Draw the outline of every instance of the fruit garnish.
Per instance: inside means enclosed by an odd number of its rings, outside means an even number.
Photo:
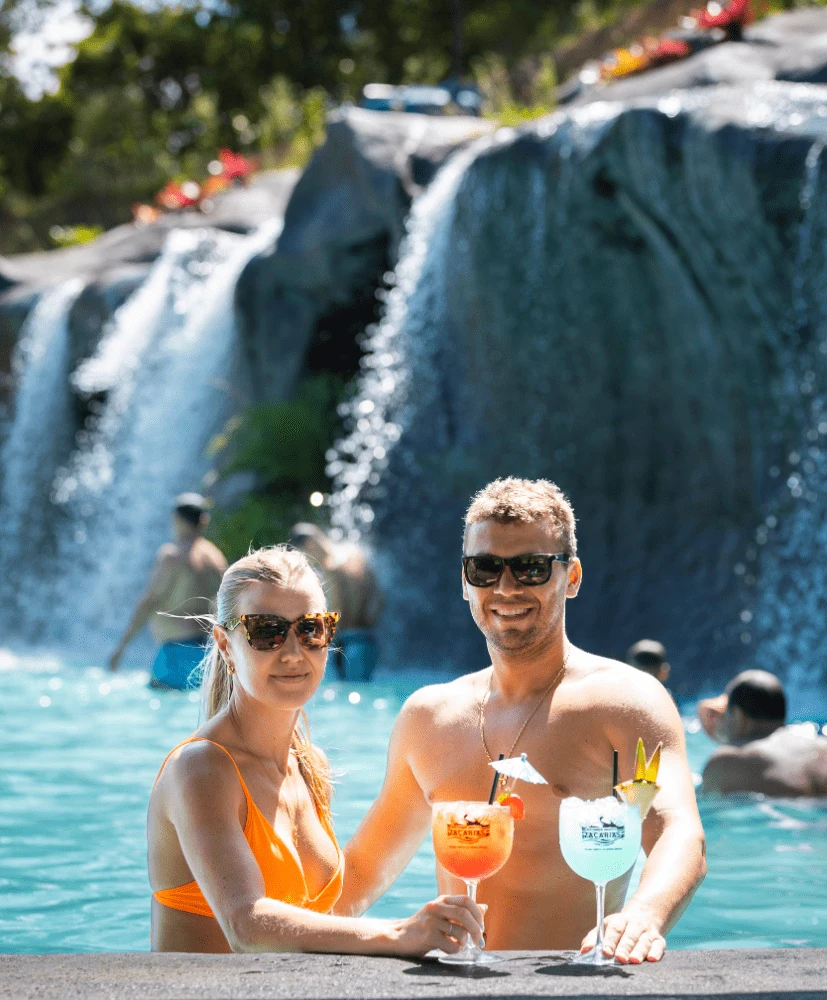
[[[508,792],[503,792],[497,798],[497,802],[501,805],[509,808],[514,819],[519,820],[523,819],[525,814],[525,806],[524,802],[520,796],[516,794]]]
[[[643,741],[639,737],[636,749],[636,763],[634,779],[616,785],[615,789],[624,801],[631,805],[637,805],[642,819],[646,816],[660,787],[656,782],[661,758],[662,743],[659,743],[651,758],[647,762]]]

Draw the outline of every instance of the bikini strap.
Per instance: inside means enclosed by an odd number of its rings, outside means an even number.
[[[224,746],[206,738],[194,736],[188,738],[177,745],[168,753],[163,762],[154,783],[153,790],[159,779],[164,767],[170,756],[182,747],[193,742],[207,742],[223,751],[229,758],[235,769],[244,794],[249,812],[252,799],[237,764],[232,755]]]

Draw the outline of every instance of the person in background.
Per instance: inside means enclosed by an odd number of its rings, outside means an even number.
[[[704,791],[721,793],[752,792],[779,797],[824,796],[827,792],[827,740],[817,734],[809,724],[786,725],[786,697],[780,679],[763,670],[747,670],[737,675],[728,685],[724,694],[701,702],[698,707],[698,716],[706,733],[723,745],[712,753],[703,772]]]
[[[336,645],[332,650],[335,669],[342,679],[365,682],[371,678],[377,663],[377,646],[373,630],[384,604],[377,581],[364,549],[351,543],[336,545],[318,526],[307,523],[298,523],[290,531],[289,544],[305,554],[318,565],[331,604],[340,609],[340,624],[336,636]]]
[[[118,669],[124,649],[148,621],[153,637],[160,646],[152,666],[150,684],[153,688],[186,689],[192,671],[201,662],[208,637],[198,620],[198,616],[214,611],[214,602],[227,562],[220,550],[202,535],[209,521],[205,499],[198,493],[184,493],[177,498],[172,518],[174,542],[164,544],[158,551],[149,583],[119,644],[109,659],[109,668],[114,671]]]
[[[665,685],[669,677],[671,668],[667,660],[665,647],[659,641],[648,639],[642,639],[630,647],[626,654],[626,663],[647,673]]]

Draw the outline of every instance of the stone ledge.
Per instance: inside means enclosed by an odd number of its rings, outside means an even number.
[[[758,1000],[764,998],[799,1000],[827,1000],[824,971],[827,966],[827,948],[784,950],[671,951],[660,964],[593,970],[566,965],[559,952],[506,952],[507,962],[486,969],[469,971],[442,966],[435,962],[353,956],[292,954],[226,955],[145,954],[4,955],[0,957],[0,996],[24,1000],[47,998],[173,1000],[270,998],[282,1000],[384,1000],[491,997],[512,1000],[535,997],[657,997],[661,1000],[706,996],[725,997],[729,1000]]]

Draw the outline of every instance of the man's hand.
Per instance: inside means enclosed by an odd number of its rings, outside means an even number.
[[[604,932],[603,953],[607,956],[614,956],[620,963],[639,964],[645,961],[659,961],[663,956],[666,949],[666,942],[652,918],[636,913],[621,912],[607,917],[604,922]],[[581,946],[581,953],[589,950],[594,947],[596,940],[596,927],[586,937]]]

